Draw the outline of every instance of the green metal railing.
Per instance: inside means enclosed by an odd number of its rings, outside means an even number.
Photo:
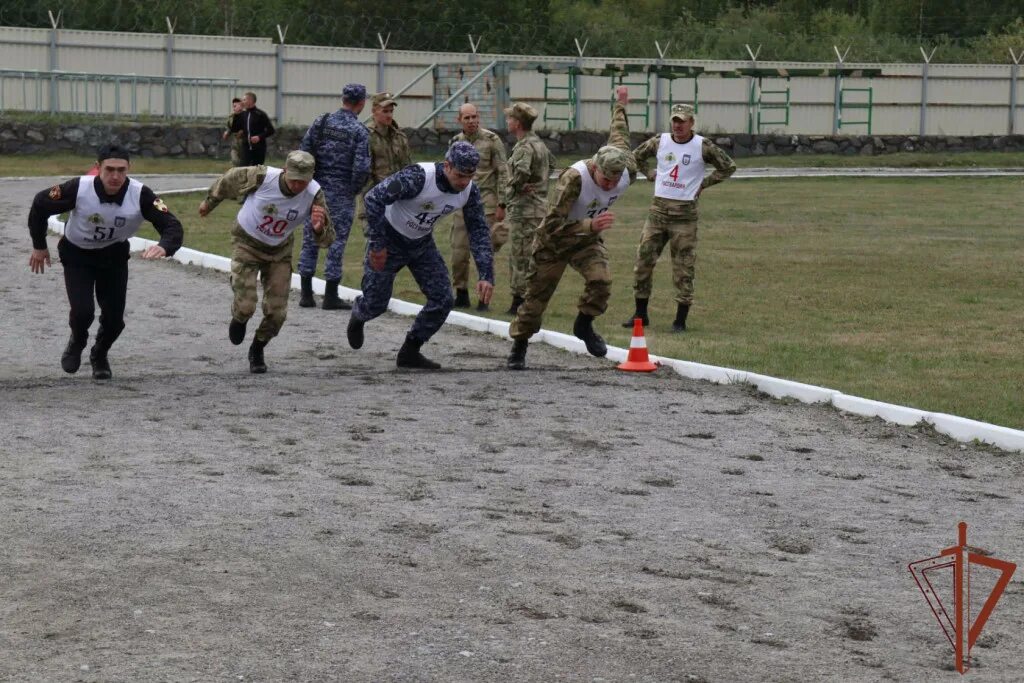
[[[630,105],[627,109],[627,119],[641,119],[643,123],[643,129],[646,130],[649,125],[650,117],[651,73],[647,72],[644,80],[626,80],[626,73],[611,77],[612,92],[618,86],[623,85],[631,88],[630,97]],[[632,90],[635,86],[636,90]]]
[[[543,119],[546,125],[549,121],[566,122],[569,130],[575,129],[575,115],[578,104],[578,95],[575,85],[575,74],[571,72],[565,73],[544,73],[544,103]],[[551,80],[553,76],[565,77],[566,85],[551,84]],[[556,115],[551,111],[553,107],[558,108],[564,107],[565,115],[561,116]],[[553,94],[562,94],[558,97],[553,97]]]
[[[238,79],[144,76],[133,74],[104,74],[80,72],[0,69],[0,111],[21,111],[52,114],[63,113],[126,116],[152,115],[166,118],[205,119],[226,117],[230,109],[229,105]]]
[[[752,79],[748,102],[750,114],[748,121],[748,133],[761,133],[765,126],[789,126],[791,105],[790,78],[785,76],[785,87],[781,89],[764,89],[764,77],[758,77]]]
[[[873,87],[859,88],[845,88],[840,89],[838,124],[839,129],[851,126],[866,126],[866,131],[869,136],[872,132],[873,104]],[[866,111],[866,118],[859,120],[850,120],[847,115],[847,111]],[[866,100],[862,99],[849,102],[847,94],[862,94],[866,96]]]

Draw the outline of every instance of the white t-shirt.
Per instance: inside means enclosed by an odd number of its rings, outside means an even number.
[[[654,196],[677,200],[694,200],[704,179],[705,165],[703,158],[703,137],[695,134],[687,143],[681,144],[674,142],[670,133],[662,133],[657,153],[657,171]]]
[[[577,221],[587,218],[593,218],[608,210],[611,206],[628,187],[630,183],[630,179],[628,171],[623,172],[617,185],[612,190],[606,191],[599,187],[591,175],[585,159],[573,164],[571,168],[575,169],[580,175],[582,179],[582,186],[580,195],[570,208],[568,217],[570,221]]]
[[[320,186],[315,180],[311,181],[303,192],[290,197],[283,194],[279,185],[279,178],[283,169],[268,166],[265,180],[257,190],[247,196],[237,215],[238,223],[246,233],[255,239],[270,246],[276,246],[284,242],[298,226],[302,225],[307,217]]]
[[[99,249],[129,239],[138,231],[144,219],[141,212],[140,196],[143,184],[136,180],[128,178],[129,185],[123,201],[120,205],[113,202],[101,202],[94,185],[95,176],[81,176],[79,183],[75,207],[70,213],[65,228],[65,238],[76,246],[85,249]]]
[[[419,163],[426,176],[424,186],[418,195],[414,198],[397,201],[385,207],[385,216],[390,225],[398,232],[407,238],[418,239],[431,233],[438,219],[464,207],[470,197],[473,186],[472,182],[461,192],[457,194],[443,191],[437,184],[435,163]]]

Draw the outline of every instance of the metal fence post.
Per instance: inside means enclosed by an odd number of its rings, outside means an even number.
[[[572,115],[572,129],[579,129],[580,125],[580,78],[579,71],[582,67],[582,58],[589,41],[588,37],[581,46],[578,39],[574,39],[579,55],[575,62],[576,71],[570,75],[573,97],[571,95],[570,100],[574,100]]]
[[[918,46],[925,61],[922,66],[922,75],[921,98],[920,112],[919,135],[922,136],[926,135],[927,129],[927,109],[928,97],[927,93],[929,65],[937,47],[933,49],[930,54],[926,54],[923,47]]]
[[[1019,76],[1020,62],[1024,55],[1024,51],[1019,55],[1014,52],[1013,48],[1009,48],[1010,53],[1013,61],[1010,72],[1009,112],[1008,131],[1008,135],[1014,135],[1015,131],[1015,121],[1017,105],[1017,83]]]
[[[58,101],[58,84],[55,76],[52,72],[56,71],[58,67],[58,56],[57,33],[62,13],[60,9],[55,17],[52,11],[47,10],[51,24],[50,38],[48,52],[48,69],[51,73],[50,78],[49,101],[49,110],[51,114],[55,113],[59,110]]]
[[[289,26],[287,24],[282,31],[280,24],[276,25],[279,38],[279,42],[276,47],[275,54],[275,113],[279,124],[284,123],[283,83],[284,81],[283,71],[285,38]]]
[[[664,60],[672,40],[668,41],[664,49],[661,47],[659,42],[655,39],[655,43],[659,56],[655,63],[657,70],[655,77],[655,130],[659,131],[663,130],[662,126],[663,120],[663,104],[662,81],[660,74],[661,67],[664,65]]]
[[[170,118],[174,113],[173,93],[174,59],[174,26],[169,17],[165,17],[167,25],[168,31],[166,42],[165,69],[166,80],[164,86],[164,118]]]
[[[376,92],[384,92],[385,88],[385,71],[386,67],[385,52],[390,39],[391,33],[389,33],[385,39],[379,32],[377,35],[379,44],[381,49],[377,52],[377,67]]]
[[[845,58],[851,48],[849,46],[844,54],[840,54],[837,46],[833,44],[833,48],[837,57],[836,74],[834,78],[834,111],[832,131],[833,136],[837,135],[841,127],[842,115],[842,70],[845,62]]]

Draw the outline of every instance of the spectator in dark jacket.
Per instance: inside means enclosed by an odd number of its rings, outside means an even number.
[[[275,129],[266,113],[255,106],[257,96],[251,92],[246,92],[242,99],[243,112],[233,117],[231,132],[244,132],[243,138],[241,166],[261,165],[265,163],[267,146],[266,139],[275,133]]]

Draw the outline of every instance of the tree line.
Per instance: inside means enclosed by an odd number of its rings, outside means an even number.
[[[748,59],[745,45],[761,46],[759,60],[834,61],[833,44],[848,52],[847,61],[920,62],[920,46],[936,50],[934,62],[1008,63],[1010,51],[1024,52],[1024,5],[1018,0],[633,0],[628,3],[609,0],[476,0],[470,2],[395,0],[385,3],[367,3],[363,0],[148,0],[144,3],[129,0],[0,0],[0,25],[50,28],[49,10],[60,14],[60,27],[71,29],[165,33],[167,15],[179,34],[254,36],[277,38],[277,24],[287,28],[286,43],[375,48],[385,38],[389,49],[469,51],[471,34],[483,53],[576,56],[576,41],[586,45],[586,56],[656,58],[655,40],[669,51],[666,57],[692,59]]]

